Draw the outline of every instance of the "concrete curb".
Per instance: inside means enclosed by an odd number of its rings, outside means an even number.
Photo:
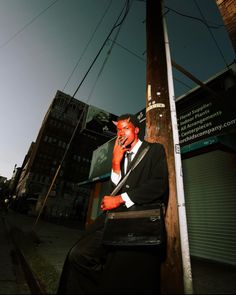
[[[37,252],[36,245],[30,235],[24,232],[19,228],[15,226],[12,226],[5,220],[6,227],[10,237],[14,245],[17,256],[18,256],[28,284],[32,294],[41,295],[51,294],[55,294],[56,286],[52,283],[58,275],[52,266],[47,263]],[[46,280],[48,277],[53,279]]]

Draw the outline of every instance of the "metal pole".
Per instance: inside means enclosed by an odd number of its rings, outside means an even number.
[[[175,148],[175,152],[174,156],[175,160],[176,180],[177,196],[178,214],[179,218],[180,236],[182,257],[183,273],[184,290],[185,294],[193,294],[192,279],[191,265],[190,258],[189,246],[187,225],[185,201],[183,181],[182,164],[180,150],[179,141],[179,137],[177,125],[177,119],[174,90],[173,75],[172,76],[171,59],[170,50],[166,23],[163,16],[164,36],[166,47],[167,70],[168,76],[168,83],[170,106],[171,117],[173,137],[173,141]]]

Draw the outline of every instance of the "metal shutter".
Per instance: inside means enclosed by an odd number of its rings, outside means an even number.
[[[217,150],[183,160],[183,170],[187,220],[188,224],[190,253],[193,256],[199,257],[236,265],[236,155],[219,150]]]

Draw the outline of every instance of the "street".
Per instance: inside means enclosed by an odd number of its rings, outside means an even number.
[[[36,217],[22,214],[9,210],[8,213],[1,213],[0,230],[0,236],[1,242],[0,247],[0,259],[1,263],[0,274],[0,294],[38,294],[42,295],[49,294],[55,294],[65,258],[69,249],[77,240],[83,231],[79,225],[75,221],[73,227],[70,225],[57,224],[40,220],[35,228],[33,227]],[[193,280],[194,294],[236,294],[236,269],[232,266],[222,264],[215,262],[195,258],[191,258]],[[23,256],[23,260],[19,261],[19,251],[17,254],[17,248]],[[23,271],[21,266],[23,264]],[[30,286],[28,288],[27,282]]]

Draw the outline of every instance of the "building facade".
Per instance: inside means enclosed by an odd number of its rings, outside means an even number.
[[[21,167],[21,172],[15,193],[20,206],[26,211],[31,210],[31,214],[36,214],[40,211],[46,196],[50,190],[43,212],[44,215],[58,217],[62,216],[66,217],[79,215],[84,216],[84,212],[78,215],[78,210],[85,211],[87,200],[85,190],[87,189],[78,187],[77,183],[88,178],[92,154],[95,149],[109,139],[110,136],[114,136],[114,132],[112,132],[112,127],[104,118],[115,116],[104,111],[88,105],[58,90],[45,116],[35,142],[32,143]],[[100,129],[95,125],[89,128],[88,124],[95,121],[99,124]],[[106,114],[97,120],[93,119],[99,114]],[[56,179],[53,186],[50,187],[56,175]]]

